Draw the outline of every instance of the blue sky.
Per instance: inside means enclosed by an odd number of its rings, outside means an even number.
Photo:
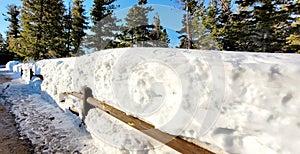
[[[159,15],[161,20],[161,24],[167,29],[171,39],[171,44],[169,45],[173,46],[178,45],[179,41],[177,37],[176,31],[180,29],[182,25],[181,26],[181,22],[183,11],[178,9],[178,4],[173,0],[148,0],[148,4],[152,6],[155,10],[153,12],[149,13],[149,23],[152,23],[152,17],[155,15],[156,11]],[[6,1],[6,0],[1,2],[0,9],[1,14],[0,21],[0,33],[5,36],[5,33],[9,24],[8,22],[4,20],[5,18],[2,14],[7,12],[7,6],[10,4],[16,4],[17,6],[21,6],[21,0],[12,0]],[[138,0],[116,0],[116,4],[120,5],[120,9],[119,7],[115,12],[117,17],[121,18],[125,18],[126,15],[129,9],[135,4],[137,4]],[[93,0],[85,0],[84,4],[88,16],[93,4]],[[64,0],[66,5],[68,5],[69,1],[70,0]]]

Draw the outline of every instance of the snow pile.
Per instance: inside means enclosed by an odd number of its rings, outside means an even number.
[[[17,73],[21,73],[22,70],[21,70],[23,63],[19,63],[19,64],[13,66],[13,67],[12,71]]]
[[[204,51],[188,51],[172,49],[141,48],[107,50],[76,58],[70,58],[38,61],[36,69],[45,77],[40,89],[49,95],[48,99],[54,99],[60,107],[66,110],[70,106],[74,107],[80,111],[82,107],[81,102],[69,99],[61,103],[61,93],[75,91],[80,92],[85,84],[92,89],[94,97],[120,109],[124,110],[129,114],[136,116],[154,125],[159,129],[172,134],[179,135],[210,143],[220,147],[229,153],[295,153],[299,152],[300,139],[300,109],[298,102],[300,95],[300,87],[298,83],[300,76],[299,55],[289,54],[274,54],[240,53]],[[107,115],[97,109],[92,109],[86,117],[87,128],[100,146],[112,145],[110,150],[117,149],[132,151],[139,150],[159,149],[160,146],[143,139],[137,135],[132,133],[131,129],[121,125],[112,119],[108,119]],[[287,144],[286,139],[290,140]]]
[[[15,70],[13,68],[14,66],[19,64],[21,62],[17,61],[11,61],[7,63],[6,66],[6,70],[11,71]]]

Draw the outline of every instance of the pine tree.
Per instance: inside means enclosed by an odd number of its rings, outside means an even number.
[[[23,28],[21,32],[21,44],[22,50],[19,51],[18,54],[26,57],[26,59],[41,59],[54,57],[64,57],[69,56],[66,47],[66,43],[64,27],[64,22],[63,22],[65,10],[62,0],[23,0],[23,6],[21,12],[21,19]]]
[[[212,29],[212,34],[215,38],[217,41],[219,45],[218,47],[222,50],[228,50],[233,51],[238,50],[237,47],[237,43],[236,39],[241,38],[239,32],[242,29],[233,20],[233,13],[231,10],[231,1],[229,0],[215,1],[215,0],[211,2],[211,7],[209,8],[210,16],[216,18],[213,22],[211,31]]]
[[[19,16],[20,12],[18,7],[15,5],[9,5],[7,14],[10,16],[6,18],[6,21],[9,21],[10,24],[8,28],[7,35],[7,39],[8,37],[7,44],[8,42],[7,48],[9,51],[17,53],[20,48],[20,23]]]
[[[86,19],[88,18],[84,16],[84,11],[85,11],[83,7],[83,0],[75,0],[74,3],[72,10],[73,14],[71,38],[72,38],[72,45],[74,48],[72,52],[73,55],[77,53],[79,53],[78,52],[80,48],[80,44],[81,44],[83,37],[87,34],[83,31],[86,29],[87,29],[87,24]]]
[[[180,44],[179,48],[192,49],[196,49],[197,47],[196,45],[195,47],[194,41],[195,41],[192,33],[190,32],[193,31],[193,27],[192,27],[191,23],[194,18],[190,16],[189,15],[188,22],[186,18],[186,14],[185,14],[183,19],[182,22],[183,28],[179,31],[176,32],[180,34],[182,34],[178,37],[180,40]]]
[[[150,40],[149,34],[151,29],[153,28],[153,25],[149,25],[148,22],[148,13],[151,11],[153,11],[153,8],[148,6],[149,7],[145,7],[142,5],[134,5],[129,11],[125,19],[126,23],[126,28],[128,29],[124,32],[123,36],[124,34],[125,41],[129,41],[131,45],[135,45],[144,47],[145,46],[151,46],[146,42]],[[145,1],[142,3],[140,4],[145,4]]]
[[[0,32],[0,51],[1,55],[5,53],[7,53],[7,45],[4,39],[2,34]]]
[[[158,47],[159,45],[160,38],[162,31],[161,33],[162,27],[160,21],[160,19],[158,13],[156,13],[156,14],[153,18],[153,27],[154,29],[149,33],[149,37],[152,42],[153,46],[154,46]]]
[[[93,23],[93,25],[91,28],[91,30],[93,34],[87,36],[86,41],[85,39],[86,44],[85,45],[86,47],[95,50],[93,51],[97,51],[111,47],[110,46],[110,42],[114,40],[116,36],[116,32],[120,31],[120,27],[116,25],[118,24],[116,23],[120,21],[113,15],[114,8],[115,9],[119,6],[117,6],[112,3],[116,1],[114,0],[94,0],[93,9],[92,7],[91,15],[91,19]]]
[[[23,28],[20,32],[22,38],[20,42],[22,48],[16,53],[19,55],[25,57],[25,60],[32,59],[40,59],[43,54],[45,54],[45,46],[41,44],[43,33],[42,29],[44,22],[43,17],[44,9],[43,11],[44,5],[44,1],[42,0],[23,0],[23,6],[21,12],[21,20]]]
[[[209,30],[211,35],[217,40],[219,48],[223,50],[241,51],[264,52],[294,52],[299,50],[298,33],[299,32],[298,23],[295,17],[299,17],[299,3],[289,0],[285,1],[269,0],[259,1],[261,0],[238,0],[234,2],[238,5],[235,11],[231,11],[231,1],[227,0],[210,0],[209,6],[205,8],[201,16],[203,25]],[[187,39],[186,35],[182,35],[181,46],[183,47],[187,45]],[[189,22],[191,30],[193,27],[193,23],[197,23],[197,20],[191,20]],[[195,39],[191,36],[193,47],[198,47],[195,44]],[[191,35],[198,32],[200,33],[202,29],[199,29],[191,33]],[[290,4],[294,3],[294,5]]]
[[[10,5],[8,6],[8,10],[7,14],[11,17],[5,18],[7,19],[5,20],[10,22],[9,28],[8,26],[9,30],[7,32],[7,36],[11,36],[15,38],[21,37],[20,36],[20,30],[19,32],[20,26],[19,15],[20,13],[19,8],[15,5]]]
[[[65,44],[66,48],[66,52],[70,54],[71,56],[75,54],[72,53],[72,37],[71,39],[72,25],[73,20],[72,13],[72,5],[71,1],[69,1],[68,8],[64,15],[63,21],[64,33],[64,38],[66,39]]]
[[[6,64],[6,63],[14,58],[12,53],[7,50],[8,45],[4,38],[3,37],[1,33],[0,35],[0,55],[1,59],[0,60],[0,64]]]
[[[195,17],[191,24],[192,29],[191,30],[191,35],[193,39],[193,44],[194,48],[204,50],[219,50],[217,40],[212,34],[202,23],[201,19]]]
[[[152,46],[161,47],[163,47],[167,48],[169,46],[170,40],[168,35],[166,29],[163,28],[163,26],[161,26],[160,18],[158,13],[156,13],[156,14],[153,18],[153,30],[150,31],[149,36],[149,37],[152,42]]]
[[[183,16],[183,20],[182,22],[183,28],[177,32],[182,35],[179,37],[181,44],[180,43],[180,48],[184,48],[191,49],[195,48],[193,44],[193,39],[191,35],[191,21],[193,20],[195,11],[196,11],[197,4],[198,4],[196,0],[182,0],[179,2],[183,10],[185,10],[185,14]]]
[[[291,34],[287,37],[286,42],[287,40],[287,46],[285,47],[288,51],[300,53],[300,0],[297,0],[291,5],[289,10],[292,12],[290,13],[295,15],[292,17],[290,17],[291,23]]]
[[[121,33],[116,36],[118,37],[116,37],[119,41],[116,46],[119,48],[124,47],[129,47],[133,46],[134,42],[135,44],[134,39],[134,29],[129,29],[124,26],[123,27],[121,30]]]
[[[215,23],[215,16],[212,16],[211,12],[206,11],[204,5],[204,1],[200,2],[194,1],[186,1],[185,5],[189,5],[187,7],[185,6],[184,5],[185,9],[188,8],[188,12],[186,9],[186,14],[184,14],[182,22],[183,28],[179,31],[177,32],[182,35],[180,37],[179,35],[180,41],[181,43],[179,47],[181,48],[192,49],[213,50],[217,49],[217,44],[213,36],[212,37],[213,26]]]
[[[159,44],[158,46],[161,47],[168,48],[169,46],[170,41],[169,36],[166,29],[163,29],[162,34],[161,32]]]
[[[211,46],[215,51],[215,49],[222,50],[228,50],[233,51],[237,50],[237,41],[236,41],[240,36],[239,31],[243,30],[239,29],[237,24],[233,21],[234,15],[232,11],[231,10],[231,1],[229,0],[210,0],[209,5],[202,10],[204,10],[201,16],[203,26],[206,27],[209,31],[209,38]]]
[[[67,39],[65,38],[64,15],[66,10],[62,0],[49,0],[44,8],[44,16],[46,23],[44,27],[44,36],[43,36],[45,39],[44,43],[46,44],[46,52],[47,54],[42,58],[47,58],[55,56],[56,57],[65,57],[70,56],[70,54],[67,49],[66,46]]]
[[[1,33],[0,34],[0,52],[3,52],[6,48],[4,46],[5,42]]]
[[[286,37],[288,37],[290,29],[288,24],[287,24],[290,13],[285,7],[290,2],[286,1],[278,1],[274,0],[264,1],[253,0],[249,1],[243,0],[239,0],[235,2],[239,5],[240,11],[239,13],[234,15],[232,23],[235,29],[239,29],[239,31],[235,31],[236,36],[238,32],[240,36],[232,39],[236,40],[235,42],[236,50],[243,50],[257,52],[273,52],[284,51],[284,47],[286,46]],[[289,52],[288,50],[284,52]]]

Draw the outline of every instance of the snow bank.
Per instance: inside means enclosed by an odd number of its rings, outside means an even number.
[[[85,85],[93,89],[93,96],[127,112],[153,124],[159,129],[175,135],[179,135],[205,142],[218,146],[230,153],[297,153],[300,149],[296,146],[300,144],[300,122],[299,118],[300,110],[298,101],[300,96],[300,87],[298,83],[300,76],[300,67],[299,55],[289,54],[268,54],[206,51],[189,51],[173,49],[141,48],[107,50],[76,58],[44,60],[37,62],[35,70],[44,76],[44,80],[41,85],[41,90],[47,93],[62,108],[66,110],[70,106],[81,110],[82,106],[80,102],[69,99],[65,102],[60,102],[61,93],[75,91],[80,92]],[[120,124],[97,109],[93,109],[88,114],[86,121],[88,129],[99,145],[112,145],[109,149],[134,151],[139,150],[149,150],[153,152],[157,149],[163,151],[169,151],[169,149],[140,138],[138,134],[132,134],[131,128],[116,126]],[[287,144],[286,139],[290,140]]]
[[[19,64],[21,62],[17,61],[9,61],[6,65],[6,70],[10,71],[14,71],[13,67]]]
[[[35,64],[36,63],[32,60],[25,63],[21,63],[18,61],[9,61],[5,66],[7,67],[0,69],[0,71],[8,72],[6,71],[10,72],[9,74],[12,79],[20,78],[21,77],[26,83],[30,83],[31,81],[30,74],[30,70],[34,70],[32,71],[37,75],[39,70]],[[38,92],[38,89],[37,90]]]

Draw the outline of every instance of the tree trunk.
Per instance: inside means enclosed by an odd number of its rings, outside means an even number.
[[[188,4],[186,4],[186,31],[187,35],[186,33],[187,37],[187,49],[190,49],[191,47],[190,37],[189,26],[189,13]]]

